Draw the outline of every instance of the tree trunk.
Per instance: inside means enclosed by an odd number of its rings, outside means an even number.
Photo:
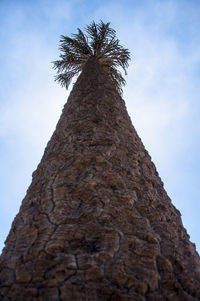
[[[96,60],[92,58],[88,62],[73,88],[51,140],[48,144],[41,162],[33,175],[32,183],[14,221],[1,257],[0,284],[0,300],[27,301],[98,301],[169,301],[200,300],[200,259],[182,224],[179,211],[175,209],[165,191],[155,167],[131,123],[124,102],[117,92],[110,80]]]

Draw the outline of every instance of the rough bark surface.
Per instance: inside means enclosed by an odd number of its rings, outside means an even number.
[[[102,69],[96,61],[91,59],[85,67],[73,89],[52,138],[48,144],[41,162],[33,175],[32,183],[13,223],[0,260],[0,300],[27,301],[85,301],[167,301],[200,300],[200,259],[182,224],[179,211],[175,209],[165,191],[155,167],[130,121],[123,101]]]

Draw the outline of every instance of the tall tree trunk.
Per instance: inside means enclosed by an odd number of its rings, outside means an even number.
[[[51,301],[125,301],[200,300],[200,259],[182,224],[179,211],[175,209],[165,191],[155,167],[130,121],[124,102],[115,89],[109,78],[95,59],[91,57],[74,86],[52,138],[48,144],[41,162],[33,175],[33,179],[19,212],[14,221],[1,257],[0,284],[0,300]]]

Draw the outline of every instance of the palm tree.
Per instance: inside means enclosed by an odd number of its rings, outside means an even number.
[[[125,85],[125,81],[121,73],[117,68],[120,67],[126,72],[130,58],[129,50],[124,48],[119,44],[119,41],[116,37],[115,29],[110,28],[110,23],[104,23],[101,21],[98,25],[93,21],[90,25],[86,27],[86,36],[78,27],[78,34],[72,34],[73,39],[67,36],[61,36],[60,45],[61,54],[60,57],[61,59],[54,62],[54,68],[57,69],[58,74],[56,80],[64,87],[68,88],[72,78],[81,72],[89,58],[95,58],[101,65],[106,73],[108,74],[114,85],[121,94],[122,90],[122,86]]]
[[[42,160],[33,174],[33,180],[22,203],[20,210],[13,223],[0,259],[0,301],[82,301],[200,301],[200,259],[183,226],[179,212],[172,204],[165,190],[156,169],[135,130],[127,113],[125,105],[106,63],[106,58],[101,60],[99,48],[95,46],[93,54],[84,61],[82,71],[75,84],[69,97],[55,131],[45,150]],[[98,33],[103,25],[102,21],[96,28]],[[70,72],[74,69],[63,69],[65,75]],[[88,27],[95,28],[94,23]],[[110,31],[109,38],[114,32]]]

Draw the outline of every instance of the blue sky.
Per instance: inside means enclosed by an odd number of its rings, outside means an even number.
[[[131,51],[132,56],[123,97],[126,102],[128,111],[134,125],[151,156],[165,185],[167,191],[173,203],[182,214],[183,223],[191,237],[191,241],[195,243],[200,253],[200,236],[199,232],[200,224],[199,214],[200,210],[200,157],[199,153],[200,143],[200,120],[199,116],[200,106],[199,98],[200,92],[200,36],[199,32],[200,24],[200,2],[193,0],[188,1],[142,0],[89,1],[71,0],[36,0],[32,1],[12,0],[0,0],[0,37],[1,41],[0,72],[0,169],[0,189],[1,193],[0,206],[0,250],[2,247],[12,222],[19,209],[22,200],[31,181],[31,174],[36,168],[42,156],[44,149],[54,130],[69,92],[61,88],[54,80],[55,73],[52,69],[52,61],[58,58],[58,45],[61,34],[69,35],[76,32],[77,27],[83,28],[93,20],[97,22],[101,19],[105,22],[110,21],[112,26],[116,31],[122,45]]]

